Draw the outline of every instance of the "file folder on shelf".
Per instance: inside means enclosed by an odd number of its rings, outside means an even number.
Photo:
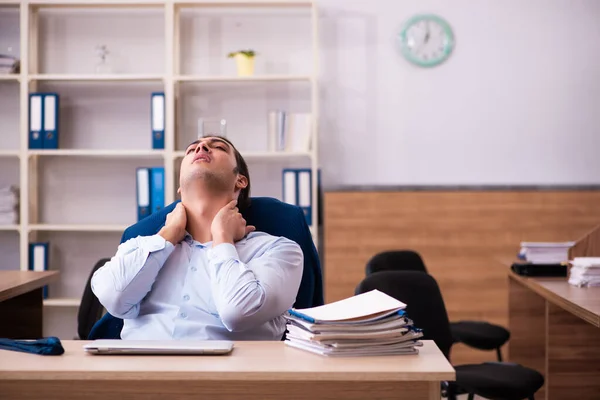
[[[312,226],[312,169],[283,169],[282,175],[283,195],[283,202],[290,204],[299,206],[303,211],[309,226]]]
[[[151,214],[150,195],[150,168],[137,168],[136,173],[137,204],[137,208],[138,220],[141,220]]]
[[[28,269],[32,271],[44,271],[48,270],[49,260],[49,242],[36,242],[29,244],[29,264]],[[48,296],[48,287],[44,285],[43,290],[43,297],[45,300]]]
[[[31,93],[29,97],[29,149],[43,149],[43,144],[42,120],[43,114],[43,94],[37,93]]]
[[[165,145],[164,137],[165,135],[165,94],[161,92],[152,93],[151,108],[152,139],[152,149],[164,149]]]
[[[162,209],[165,205],[165,193],[164,182],[165,174],[164,167],[154,167],[150,169],[151,181],[150,186],[151,190],[150,203],[151,209],[150,213],[153,213]]]
[[[47,93],[42,96],[44,101],[43,108],[43,147],[47,149],[57,149],[58,147],[59,132],[58,128],[59,120],[59,96],[55,93]]]

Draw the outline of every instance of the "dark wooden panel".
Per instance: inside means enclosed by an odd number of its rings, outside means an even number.
[[[404,192],[326,192],[324,198],[324,265],[326,302],[330,302],[352,295],[355,287],[364,277],[364,268],[369,258],[381,251],[393,249],[412,249],[421,253],[430,272],[440,285],[451,320],[471,319],[482,320],[508,326],[508,291],[505,266],[498,259],[513,258],[518,250],[520,241],[566,241],[581,238],[600,222],[600,191],[409,191]],[[457,346],[453,352],[453,363],[488,361],[493,353],[479,351]]]
[[[511,337],[508,347],[508,359],[512,361],[536,370],[546,376],[546,357],[547,347],[546,338],[547,322],[546,313],[547,304],[546,300],[525,286],[517,280],[509,278],[509,328],[511,332]],[[546,384],[535,396],[539,399],[544,399],[546,395]]]
[[[42,287],[1,302],[0,303],[0,337],[15,339],[38,339],[42,337],[43,333],[43,300]]]
[[[600,328],[594,326],[556,305],[548,302],[548,382],[549,400],[587,400],[598,399],[600,394]]]

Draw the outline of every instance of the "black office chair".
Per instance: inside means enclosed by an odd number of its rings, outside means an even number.
[[[498,361],[502,361],[501,347],[510,339],[510,333],[506,328],[483,321],[459,321],[450,323],[450,329],[455,343],[461,343],[480,350],[496,350],[497,357]],[[421,256],[417,252],[410,250],[399,250],[395,251],[387,251],[379,253],[369,260],[366,267],[366,276],[376,272],[396,270],[409,271],[418,271],[427,273],[427,269]]]
[[[94,266],[89,276],[84,289],[80,306],[78,312],[78,337],[82,340],[87,340],[90,332],[95,323],[103,316],[104,309],[100,302],[91,290],[91,279],[96,270],[103,266],[106,262],[110,261],[110,258],[102,258]]]
[[[415,271],[383,271],[368,275],[357,287],[354,293],[358,294],[377,289],[407,304],[406,314],[414,321],[415,326],[423,330],[424,338],[434,341],[450,362],[450,352],[453,341],[448,317],[440,290],[434,278],[426,273]],[[463,392],[469,393],[470,400],[476,395],[492,400],[521,400],[525,398],[533,400],[535,393],[544,385],[544,377],[537,371],[512,363],[490,362],[489,363],[454,366],[456,373],[456,381],[449,383],[446,395],[451,399],[455,399],[456,394]]]

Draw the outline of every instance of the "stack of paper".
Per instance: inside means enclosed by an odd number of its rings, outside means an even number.
[[[322,355],[331,356],[364,356],[414,354],[418,353],[417,347],[423,345],[418,339],[422,337],[421,331],[413,326],[412,321],[404,314],[405,304],[377,290],[373,290],[347,299],[315,308],[290,310],[286,316],[288,322],[286,340],[287,345]]]
[[[596,257],[575,257],[573,261],[571,261],[572,266],[570,270],[569,281],[568,279],[569,284],[580,287],[593,286],[600,286],[600,258]]]
[[[524,260],[533,264],[559,264],[568,261],[568,249],[573,246],[576,242],[560,242],[556,243],[552,242],[522,242],[519,257]]]
[[[11,187],[6,187],[0,188],[0,225],[7,225],[14,224],[18,223],[18,212],[19,196],[17,187],[9,186]]]

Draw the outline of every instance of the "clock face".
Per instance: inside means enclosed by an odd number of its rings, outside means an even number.
[[[437,16],[431,15],[420,15],[412,18],[404,25],[399,36],[401,52],[407,60],[419,66],[426,67],[430,67],[438,65],[446,60],[450,55],[454,46],[454,38],[452,30],[447,22]]]

